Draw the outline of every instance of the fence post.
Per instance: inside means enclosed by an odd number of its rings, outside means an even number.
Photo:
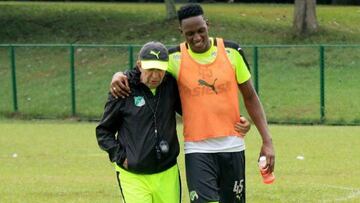
[[[325,65],[324,60],[324,46],[322,45],[321,44],[319,48],[320,54],[320,121],[322,124],[325,120],[325,73],[324,69]]]
[[[9,47],[9,54],[11,66],[12,85],[13,95],[13,106],[14,112],[17,112],[18,110],[17,93],[17,88],[16,73],[16,69],[15,52],[15,47],[11,45]]]
[[[132,69],[134,65],[133,50],[133,46],[131,45],[128,46],[129,58],[129,69]]]
[[[254,72],[254,83],[255,89],[258,95],[259,95],[259,86],[258,69],[258,47],[256,46],[254,46],[253,52],[253,56]]]
[[[70,80],[71,96],[72,114],[72,116],[75,116],[76,114],[76,101],[75,78],[75,49],[73,45],[70,45]]]

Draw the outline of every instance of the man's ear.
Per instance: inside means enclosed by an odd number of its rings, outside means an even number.
[[[139,60],[136,61],[136,66],[137,66],[140,72],[142,72],[143,68],[142,70],[141,63],[141,61]]]
[[[208,19],[205,19],[205,21],[208,28],[210,24]]]

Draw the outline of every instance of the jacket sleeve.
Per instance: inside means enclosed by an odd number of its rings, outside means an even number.
[[[98,144],[100,148],[108,153],[111,162],[115,162],[119,164],[122,164],[126,157],[126,152],[124,148],[120,144],[116,137],[116,133],[121,125],[121,114],[119,109],[121,105],[124,101],[121,99],[115,99],[110,93],[105,108],[104,113],[101,120],[99,124],[96,128],[96,136]]]
[[[182,109],[181,102],[179,94],[176,95],[175,105],[175,109],[176,113],[178,113],[181,117],[182,115]]]
[[[176,113],[177,113],[182,116],[182,109],[180,96],[177,83],[175,79],[174,78],[174,83],[173,87],[175,95],[175,109]]]

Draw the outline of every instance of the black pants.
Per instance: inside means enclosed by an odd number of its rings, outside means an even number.
[[[217,201],[221,203],[245,203],[245,155],[244,150],[240,152],[218,153],[196,153],[186,154],[185,158],[187,181],[189,191],[190,201],[193,203],[202,203],[214,201]]]

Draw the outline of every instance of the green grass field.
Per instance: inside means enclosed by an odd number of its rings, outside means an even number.
[[[107,203],[114,202],[119,202],[119,192],[113,168],[106,154],[98,148],[95,137],[95,131],[96,123],[61,121],[25,121],[0,119],[0,202],[4,203],[31,202],[72,202],[76,203],[101,202]],[[246,138],[247,148],[246,154],[247,194],[248,202],[260,203],[279,202],[360,202],[360,196],[360,142],[360,127],[312,126],[285,126],[271,125],[270,129],[272,133],[276,152],[276,182],[272,185],[263,185],[257,167],[256,162],[259,151],[260,139],[254,126]],[[189,202],[185,182],[183,156],[181,153],[178,160],[182,175],[184,203]],[[299,160],[296,156],[303,156],[305,160]],[[180,135],[182,126],[178,125]]]

